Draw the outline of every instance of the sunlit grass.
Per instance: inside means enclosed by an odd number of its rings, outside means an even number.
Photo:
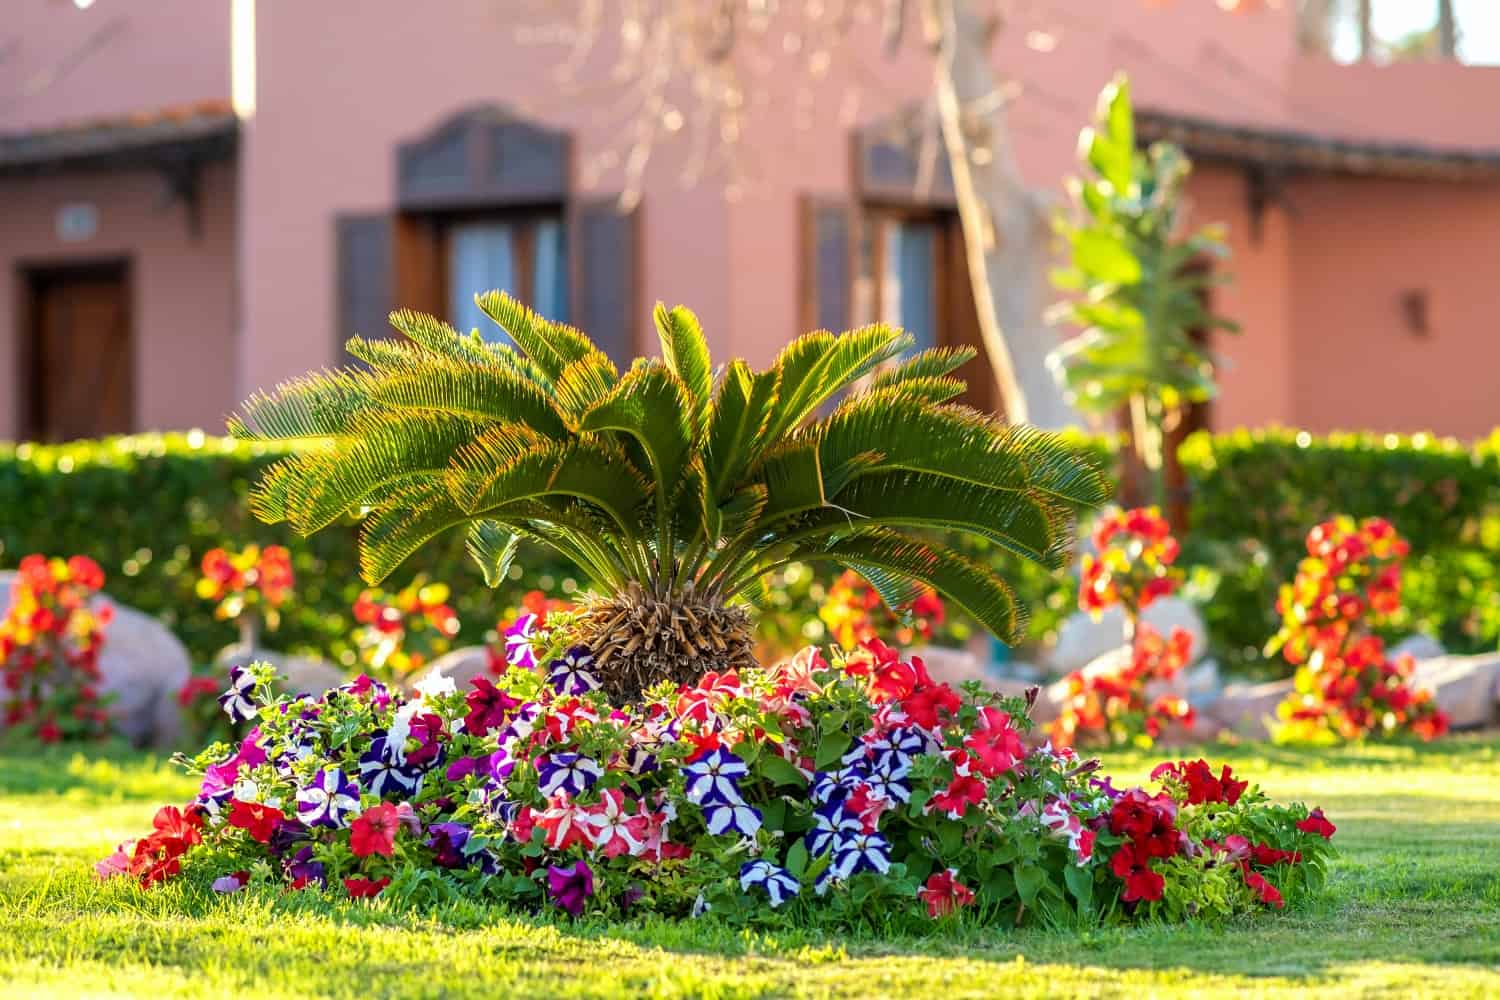
[[[119,751],[0,754],[0,994],[181,997],[576,996],[823,996],[1182,995],[1459,997],[1500,995],[1500,743],[1469,739],[1428,747],[1357,747],[1325,754],[1253,746],[1212,751],[1275,795],[1322,804],[1339,827],[1340,854],[1325,897],[1302,910],[1226,926],[1158,926],[1085,932],[949,927],[924,936],[830,935],[815,931],[744,932],[709,920],[623,924],[561,922],[462,903],[418,912],[374,904],[330,903],[301,894],[220,897],[183,882],[147,894],[122,881],[98,885],[87,866],[120,839],[146,830],[156,803],[185,800],[194,787],[160,759]],[[1115,774],[1142,779],[1158,757],[1119,753],[1106,758]]]

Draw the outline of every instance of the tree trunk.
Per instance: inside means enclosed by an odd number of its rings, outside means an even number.
[[[1044,361],[1057,339],[1042,317],[1049,295],[1046,279],[1050,231],[1046,199],[1024,186],[1006,130],[1004,104],[989,57],[990,27],[978,12],[976,0],[924,0],[923,13],[927,38],[935,53],[938,113],[953,178],[982,339],[1010,422],[1053,428],[1078,423]]]
[[[1372,0],[1358,0],[1357,5],[1359,48],[1359,57],[1361,61],[1368,61],[1373,59],[1375,46],[1374,41]]]
[[[1438,22],[1439,50],[1442,58],[1451,60],[1457,57],[1457,47],[1458,35],[1454,9],[1453,0],[1438,0]]]

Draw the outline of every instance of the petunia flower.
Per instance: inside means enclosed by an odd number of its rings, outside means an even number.
[[[237,871],[223,876],[214,881],[211,886],[212,890],[217,893],[228,894],[240,891],[249,883],[249,871]]]
[[[242,666],[237,665],[230,667],[229,676],[230,683],[228,689],[218,697],[219,704],[233,723],[247,722],[256,717],[257,707],[252,699],[257,683],[253,675]]]
[[[287,865],[287,874],[292,879],[291,888],[298,890],[305,888],[315,883],[321,887],[326,884],[325,864],[313,860],[313,849],[310,845],[302,848],[296,853]]]
[[[398,761],[386,734],[378,734],[372,740],[370,748],[359,758],[359,775],[364,787],[372,794],[381,797],[391,793],[397,793],[408,796],[416,794],[421,785],[422,771],[414,765]]]
[[[413,686],[421,701],[428,702],[434,701],[457,692],[456,682],[450,677],[440,672],[434,672],[425,677]]]
[[[433,849],[435,853],[434,862],[441,867],[455,869],[469,867],[469,857],[464,850],[471,836],[470,828],[460,823],[449,822],[434,824],[428,827],[427,846]]]
[[[704,817],[710,834],[717,835],[734,832],[742,836],[753,836],[762,826],[762,816],[759,810],[742,803],[737,804],[723,803],[714,803],[704,807]]]
[[[834,845],[834,860],[829,870],[835,872],[835,877],[845,879],[863,871],[874,871],[883,874],[890,870],[890,845],[879,833],[861,831],[838,839]]]
[[[522,614],[505,631],[506,662],[511,666],[530,668],[537,666],[532,643],[538,626],[537,616],[533,614]]]
[[[465,695],[468,711],[463,720],[464,731],[474,736],[482,736],[504,725],[508,714],[519,705],[519,701],[500,689],[485,677],[474,677],[470,682],[472,689]]]
[[[132,857],[136,842],[135,840],[128,840],[119,844],[111,855],[95,864],[95,872],[98,879],[103,880],[130,873],[132,864]]]
[[[761,888],[767,893],[772,909],[779,908],[785,901],[798,895],[801,887],[799,880],[788,871],[763,859],[746,862],[741,866],[739,878],[742,891],[748,894],[753,887]]]
[[[644,849],[644,838],[649,826],[649,820],[643,814],[626,812],[623,792],[619,788],[602,791],[599,803],[583,811],[583,823],[589,828],[593,846],[609,859],[625,854],[639,856]]]
[[[1247,870],[1244,874],[1245,884],[1256,893],[1261,902],[1278,909],[1283,908],[1285,904],[1283,897],[1279,890],[1260,874]]]
[[[590,828],[585,824],[583,811],[576,806],[567,792],[561,792],[549,800],[548,808],[540,813],[535,813],[529,809],[523,809],[518,817],[518,823],[524,823],[533,816],[535,825],[545,829],[545,844],[554,850],[562,851],[575,844],[587,846],[592,842]],[[530,837],[527,830],[527,836],[523,837],[516,833],[517,839],[523,842]]]
[[[299,817],[309,825],[336,828],[347,827],[351,814],[359,809],[359,786],[335,766],[329,766],[320,770],[309,785],[299,788],[297,795],[297,806]]]
[[[273,807],[264,803],[252,802],[235,799],[230,802],[229,826],[246,830],[252,839],[263,844],[269,844],[278,826],[286,818],[279,807]]]
[[[957,880],[957,869],[950,868],[943,871],[933,873],[917,893],[918,898],[926,905],[929,916],[934,919],[953,913],[955,910],[973,903],[975,896],[974,892]]]
[[[373,880],[361,878],[347,878],[343,880],[349,897],[355,899],[372,898],[380,894],[383,889],[389,885],[392,880],[388,877]]]
[[[548,888],[554,906],[576,917],[582,915],[587,899],[594,894],[593,874],[586,862],[580,860],[570,868],[548,866]]]
[[[819,856],[831,847],[836,841],[863,830],[864,825],[859,816],[847,809],[843,801],[825,803],[817,807],[813,813],[814,827],[806,834],[805,842],[810,855]]]
[[[1026,755],[1019,732],[1012,724],[1009,714],[990,706],[980,707],[978,721],[965,739],[963,744],[974,756],[977,768],[986,778],[993,778],[1013,768]]]
[[[561,695],[581,695],[600,688],[603,684],[590,669],[594,662],[594,655],[586,646],[575,646],[549,664],[548,683]]]
[[[350,846],[356,857],[363,858],[375,853],[390,858],[394,848],[394,840],[400,825],[396,807],[389,802],[382,802],[367,809],[352,822]]]
[[[543,755],[536,760],[539,792],[549,798],[561,791],[576,796],[591,788],[604,772],[599,764],[592,759],[576,753],[555,753]]]
[[[1330,839],[1336,831],[1336,827],[1325,816],[1321,808],[1314,808],[1307,817],[1296,825],[1299,831],[1316,834],[1326,839]]]
[[[744,803],[738,788],[738,780],[748,773],[748,768],[742,760],[730,751],[721,747],[682,768],[686,777],[685,792],[687,799],[693,803],[705,805],[713,803],[736,805]]]
[[[933,795],[928,801],[925,807],[927,813],[940,812],[955,820],[962,819],[969,807],[983,802],[987,794],[987,786],[981,778],[966,774],[956,774],[944,790]]]

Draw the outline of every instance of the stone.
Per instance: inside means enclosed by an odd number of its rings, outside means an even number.
[[[1123,639],[1124,615],[1120,607],[1106,609],[1097,622],[1086,612],[1073,613],[1059,628],[1056,641],[1049,649],[1043,650],[1040,660],[1054,675],[1061,676],[1082,668],[1121,646]],[[1166,597],[1153,602],[1143,614],[1143,620],[1165,636],[1175,627],[1185,628],[1193,638],[1193,657],[1203,656],[1207,647],[1207,631],[1201,615],[1191,603],[1176,597]]]
[[[492,660],[491,650],[484,646],[470,646],[452,650],[436,658],[415,673],[407,687],[412,688],[428,677],[441,674],[452,679],[459,691],[467,691],[473,678],[481,676],[494,678],[490,668]]]
[[[137,747],[175,748],[183,735],[183,723],[175,695],[191,675],[191,659],[185,647],[168,628],[150,615],[123,604],[103,593],[90,602],[95,610],[108,603],[114,610],[114,617],[106,628],[104,645],[100,653],[101,694],[111,698],[106,708],[119,733]],[[0,572],[0,615],[8,612],[15,572]]]
[[[1257,684],[1235,684],[1226,686],[1218,698],[1201,709],[1201,716],[1241,737],[1248,739],[1266,739],[1271,734],[1267,722],[1276,719],[1276,708],[1294,689],[1294,683],[1290,678]]]
[[[936,681],[947,683],[955,687],[970,680],[990,682],[986,663],[977,655],[969,650],[935,646],[917,646],[904,651],[907,658],[921,658],[931,677]]]
[[[1210,657],[1202,660],[1195,666],[1187,670],[1185,678],[1187,699],[1197,705],[1210,703],[1218,698],[1224,686],[1218,661]]]
[[[335,665],[320,659],[298,656],[261,648],[252,648],[242,644],[233,644],[220,652],[215,659],[215,667],[226,675],[232,666],[243,666],[260,661],[272,663],[284,679],[280,686],[286,693],[320,695],[348,680],[347,673]]]
[[[1448,715],[1452,729],[1477,729],[1500,723],[1500,652],[1475,656],[1446,656],[1419,661],[1411,681],[1414,687],[1432,689],[1436,704]]]
[[[1422,633],[1417,633],[1403,639],[1388,650],[1388,654],[1392,659],[1404,654],[1409,654],[1418,662],[1445,656],[1446,651],[1438,640]]]

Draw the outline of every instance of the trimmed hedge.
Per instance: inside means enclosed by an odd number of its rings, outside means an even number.
[[[1217,655],[1228,668],[1251,673],[1285,673],[1284,664],[1261,661],[1259,649],[1276,628],[1274,602],[1278,585],[1294,576],[1309,528],[1335,514],[1387,517],[1413,546],[1405,571],[1405,610],[1391,625],[1389,639],[1420,630],[1440,640],[1448,651],[1467,653],[1493,650],[1500,641],[1500,431],[1474,446],[1422,434],[1409,436],[1341,433],[1320,437],[1282,427],[1214,435],[1201,432],[1188,438],[1178,453],[1192,489],[1183,563],[1195,569],[1194,580]]]
[[[88,554],[99,562],[107,576],[106,589],[115,599],[161,618],[184,642],[201,663],[238,636],[232,624],[214,620],[212,606],[192,593],[203,553],[219,545],[284,544],[291,550],[296,577],[295,600],[284,610],[281,628],[264,639],[272,648],[320,653],[353,664],[353,652],[347,640],[352,624],[351,606],[361,589],[353,530],[330,529],[304,540],[284,525],[267,526],[254,520],[245,509],[245,498],[262,469],[284,452],[191,431],[185,434],[148,434],[58,445],[0,444],[0,566],[12,566],[32,551],[53,555]],[[421,568],[453,585],[455,606],[463,623],[461,642],[480,642],[510,604],[532,585],[555,591],[571,585],[566,568],[530,552],[511,584],[493,592],[484,586],[458,535],[434,542],[411,568],[399,570],[390,582],[402,585]]]

